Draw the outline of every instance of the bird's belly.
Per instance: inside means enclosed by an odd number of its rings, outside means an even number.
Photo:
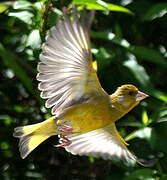
[[[108,105],[106,104],[94,103],[96,104],[83,104],[77,105],[68,109],[60,119],[58,122],[67,124],[66,123],[71,126],[72,126],[73,130],[73,133],[81,133],[91,131],[100,128],[104,127],[112,123],[115,120],[113,120],[111,111]]]

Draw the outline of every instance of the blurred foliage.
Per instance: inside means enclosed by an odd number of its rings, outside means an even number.
[[[0,81],[0,130],[1,134],[0,147],[0,179],[8,180],[10,179],[15,180],[44,179],[48,180],[57,179],[95,179],[118,180],[167,180],[167,174],[167,96],[167,4],[162,0],[117,0],[113,1],[105,0],[75,0],[71,1],[59,0],[20,0],[18,1],[4,1],[0,3]],[[129,147],[139,158],[147,160],[148,167],[139,166],[131,168],[122,167],[111,162],[89,157],[84,157],[74,156],[64,151],[64,149],[57,149],[52,146],[57,143],[57,137],[52,137],[37,148],[29,157],[24,160],[20,159],[18,148],[18,140],[12,137],[13,128],[17,126],[39,122],[50,116],[50,112],[44,108],[44,103],[40,98],[37,88],[36,73],[36,67],[39,60],[39,54],[41,50],[41,45],[48,29],[55,25],[58,17],[62,14],[62,9],[64,6],[69,7],[73,4],[77,4],[81,10],[84,7],[97,10],[95,16],[92,26],[91,34],[92,46],[92,52],[98,66],[98,74],[103,87],[109,93],[114,92],[117,87],[126,83],[132,83],[151,96],[116,124],[120,132],[126,139],[130,145]]]

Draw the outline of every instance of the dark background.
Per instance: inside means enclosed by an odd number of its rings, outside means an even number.
[[[5,1],[0,3],[0,179],[5,180],[34,180],[77,179],[95,179],[118,180],[167,180],[167,89],[167,2],[158,0],[126,0],[106,1],[119,6],[112,6],[107,4],[103,5],[92,0],[59,1],[33,0],[31,1]],[[98,66],[98,74],[101,84],[108,93],[113,93],[117,87],[123,84],[130,83],[135,85],[144,92],[148,93],[150,97],[144,101],[116,124],[122,136],[128,141],[130,150],[139,157],[149,161],[149,167],[135,166],[137,167],[128,168],[123,165],[90,157],[84,157],[74,156],[68,153],[63,149],[57,149],[53,147],[57,142],[57,137],[53,137],[42,144],[23,161],[20,157],[18,147],[18,140],[12,137],[13,129],[18,126],[40,122],[51,116],[50,112],[46,110],[37,90],[36,72],[36,67],[39,60],[39,55],[46,32],[49,28],[56,24],[57,17],[63,13],[61,11],[64,6],[69,7],[74,3],[81,3],[80,8],[87,4],[87,8],[97,9],[93,22],[91,30],[92,50],[94,58],[97,62]]]

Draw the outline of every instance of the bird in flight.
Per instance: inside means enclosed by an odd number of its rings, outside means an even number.
[[[51,109],[52,117],[40,123],[15,128],[14,132],[14,136],[19,138],[19,145],[21,157],[24,158],[41,143],[53,135],[59,135],[59,144],[55,147],[63,147],[69,152],[75,155],[84,155],[96,157],[100,157],[106,160],[122,160],[129,163],[137,161],[137,158],[127,149],[127,144],[119,134],[114,123],[126,114],[142,100],[149,96],[148,95],[140,91],[134,85],[128,84],[118,87],[114,93],[110,95],[105,92],[101,86],[94,68],[90,48],[89,29],[83,22],[81,17],[76,13],[75,16],[65,15],[59,20],[56,26],[51,29],[49,34],[43,47],[40,56],[40,61],[37,68],[38,70],[37,80],[40,81],[38,87],[41,92],[41,97],[46,100],[45,106]]]

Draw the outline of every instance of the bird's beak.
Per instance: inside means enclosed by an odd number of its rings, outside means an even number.
[[[136,96],[136,101],[140,101],[150,96],[140,91],[139,90]]]

